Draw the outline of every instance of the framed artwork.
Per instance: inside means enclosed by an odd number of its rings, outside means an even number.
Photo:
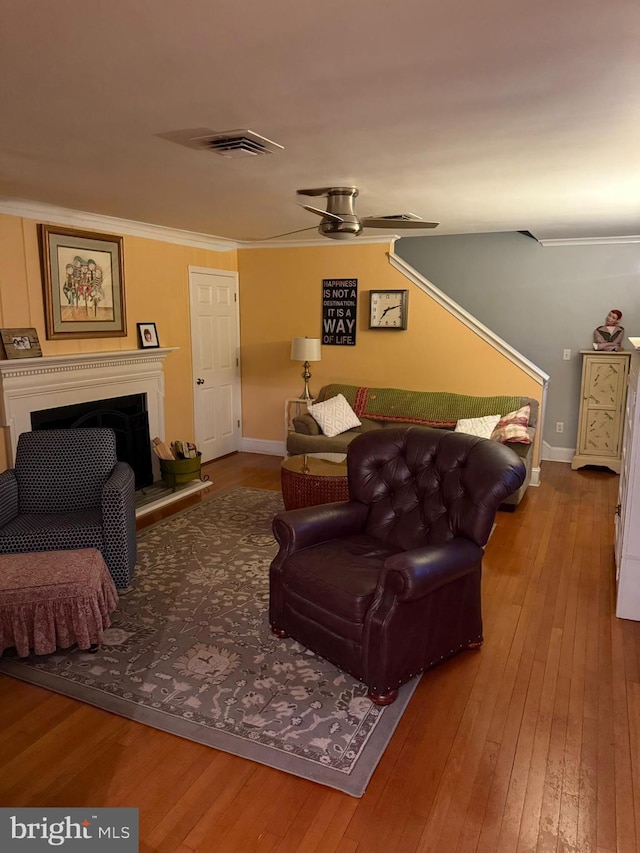
[[[41,356],[42,352],[37,333],[35,328],[9,328],[5,329],[0,329],[0,336],[6,357],[8,359],[28,358]]]
[[[51,339],[78,338],[96,338],[126,335],[126,319],[124,286],[123,237],[44,225],[40,225],[39,230],[44,296],[46,338]]]
[[[151,322],[152,323],[138,323],[137,325],[139,341],[140,348],[159,348],[159,342],[155,323]]]
[[[356,346],[356,334],[358,283],[358,279],[322,279],[322,345]]]

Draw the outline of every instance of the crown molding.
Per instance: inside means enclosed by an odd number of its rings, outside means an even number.
[[[0,213],[34,220],[45,221],[50,223],[138,237],[169,243],[222,252],[235,250],[238,246],[238,242],[220,237],[123,219],[59,207],[43,203],[17,199],[0,199]]]
[[[388,234],[384,236],[358,237],[351,240],[333,240],[329,238],[319,236],[315,238],[295,241],[294,240],[275,242],[273,240],[237,242],[237,249],[265,249],[323,247],[326,248],[330,246],[334,248],[348,246],[355,246],[365,244],[382,244],[392,242],[400,238],[400,235],[394,234],[390,235]]]
[[[536,238],[542,247],[567,246],[602,245],[610,245],[632,243],[636,243],[640,242],[640,235],[628,235],[624,236],[596,237],[566,238],[558,238],[544,239]]]

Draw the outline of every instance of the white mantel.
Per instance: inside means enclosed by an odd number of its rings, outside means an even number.
[[[150,434],[165,439],[163,361],[176,347],[144,349],[76,354],[0,361],[0,380],[2,392],[2,424],[6,445],[8,466],[13,465],[19,434],[31,430],[31,412],[134,394],[146,394]],[[153,454],[154,467],[158,459]]]

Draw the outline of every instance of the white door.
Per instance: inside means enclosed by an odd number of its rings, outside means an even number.
[[[240,377],[239,356],[238,273],[198,267],[189,267],[190,294],[195,434],[195,440],[204,462],[238,450],[240,446]]]

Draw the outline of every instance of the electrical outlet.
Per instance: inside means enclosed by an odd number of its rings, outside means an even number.
[[[564,422],[556,422],[556,433],[563,433],[564,431]]]
[[[571,358],[571,349],[567,348],[566,347],[563,351],[563,360],[570,360]]]

